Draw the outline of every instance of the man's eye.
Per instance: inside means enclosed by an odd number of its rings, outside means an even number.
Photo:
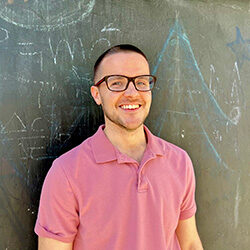
[[[143,86],[148,85],[148,82],[146,81],[139,81],[141,82],[137,82],[137,85]]]
[[[122,85],[122,83],[118,81],[111,83],[111,86],[118,86]]]

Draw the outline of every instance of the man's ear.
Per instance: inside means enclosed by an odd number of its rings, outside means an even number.
[[[91,94],[97,105],[101,105],[102,101],[101,103],[101,99],[98,87],[94,86],[91,86],[90,90],[91,92]]]

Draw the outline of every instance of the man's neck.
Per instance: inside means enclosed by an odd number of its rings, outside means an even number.
[[[117,125],[108,125],[106,124],[104,131],[107,137],[110,141],[120,152],[125,154],[140,163],[143,156],[144,152],[145,151],[147,142],[146,141],[146,134],[145,136],[143,125],[138,128],[134,130],[129,130],[125,128],[123,128]]]

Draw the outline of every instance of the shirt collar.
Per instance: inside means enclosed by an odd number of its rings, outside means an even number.
[[[105,126],[106,125],[101,125],[98,129],[96,133],[91,137],[91,144],[92,150],[96,163],[103,163],[117,160],[119,164],[120,163],[127,162],[128,158],[118,151],[109,140],[106,136],[103,130]],[[153,157],[157,156],[155,155],[160,155],[160,156],[164,155],[165,149],[165,145],[160,138],[157,137],[153,135],[145,125],[144,126],[144,130],[147,136],[147,148],[145,153],[149,154]]]

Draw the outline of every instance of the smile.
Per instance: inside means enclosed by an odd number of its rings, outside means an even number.
[[[121,105],[120,107],[125,110],[134,110],[140,108],[141,105],[137,104],[138,105]]]

